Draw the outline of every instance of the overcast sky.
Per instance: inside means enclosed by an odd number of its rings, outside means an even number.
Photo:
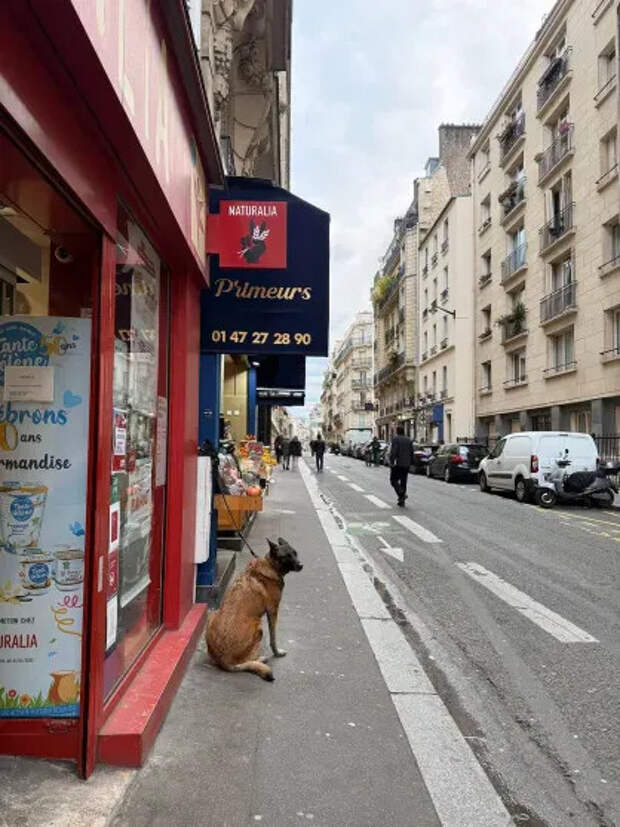
[[[552,5],[550,0],[423,0],[295,0],[293,18],[292,121],[292,191],[331,213],[331,301],[330,346],[340,336],[356,311],[369,305],[369,290],[379,260],[391,238],[394,219],[405,211],[412,197],[413,179],[421,174],[427,157],[437,154],[437,128],[440,123],[481,123]],[[319,399],[325,359],[307,359],[307,407]]]

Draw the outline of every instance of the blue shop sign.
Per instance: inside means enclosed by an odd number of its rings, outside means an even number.
[[[227,189],[217,191],[211,188],[208,231],[213,237],[209,244],[211,287],[202,293],[201,348],[203,353],[299,354],[305,356],[328,356],[329,294],[329,214],[306,202],[287,191],[260,179],[228,178]]]

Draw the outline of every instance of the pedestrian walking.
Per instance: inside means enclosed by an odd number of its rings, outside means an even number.
[[[410,438],[404,435],[404,427],[399,425],[396,430],[396,434],[392,439],[390,451],[390,464],[391,468],[390,477],[390,482],[396,493],[398,498],[398,506],[404,506],[407,495],[407,486],[409,469],[413,462],[413,444]]]
[[[322,437],[320,432],[314,442],[314,452],[317,472],[322,471],[323,469],[324,454],[326,449],[326,444]]]
[[[316,440],[312,439],[309,444],[311,455],[314,456],[315,454],[315,450]],[[320,438],[320,433],[319,436]]]
[[[372,462],[375,466],[379,465],[379,462],[381,447],[380,441],[378,440],[377,436],[374,436],[371,442],[370,446],[370,450],[372,458]]]
[[[274,442],[274,449],[277,463],[280,464],[282,456],[282,436],[278,435]]]
[[[290,456],[292,457],[293,465],[293,470],[297,470],[299,457],[301,457],[302,453],[302,446],[297,436],[294,436],[290,443]]]
[[[282,466],[283,470],[289,470],[290,462],[290,443],[287,437],[283,437],[281,442],[282,460]]]

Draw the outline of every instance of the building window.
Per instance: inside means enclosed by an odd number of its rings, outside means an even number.
[[[489,170],[490,164],[490,144],[488,141],[481,149],[478,155],[478,176],[481,178]]]
[[[446,314],[443,319],[443,335],[442,337],[446,342],[447,345],[448,331],[448,318]]]
[[[427,310],[428,308],[428,288],[424,288],[424,305],[423,310]]]
[[[480,208],[480,223],[479,232],[483,232],[491,223],[491,197],[490,193],[481,201]]]
[[[491,276],[492,272],[492,253],[489,249],[482,257],[482,265],[483,269],[482,272],[483,276]]]
[[[438,296],[438,281],[436,277],[433,281],[433,299],[436,303]]]
[[[569,251],[566,255],[551,265],[550,276],[550,292],[554,292],[572,283],[573,281],[573,266],[572,251]]]
[[[603,245],[602,256],[603,262],[599,267],[599,274],[602,278],[607,275],[613,270],[620,266],[620,224],[619,217],[616,216],[603,226]]]
[[[615,307],[605,312],[605,349],[602,354],[604,359],[616,358],[620,356],[620,307]]]
[[[551,415],[548,413],[539,413],[537,414],[533,414],[531,418],[531,425],[532,431],[551,431]]]
[[[448,386],[448,370],[447,366],[443,366],[442,371],[442,391],[447,394]]]
[[[507,384],[512,385],[524,383],[526,380],[526,354],[525,349],[521,349],[508,355],[508,371]]]
[[[433,347],[436,347],[437,343],[437,327],[436,323],[433,324],[432,333],[433,331],[432,341]]]
[[[612,39],[599,55],[598,62],[598,90],[601,91],[609,84],[610,86],[616,75],[616,55],[615,40]]]
[[[447,265],[443,270],[443,291],[447,291],[449,286],[449,273]]]
[[[617,169],[618,160],[617,155],[617,127],[614,126],[601,140],[600,145],[600,166],[601,178],[607,176],[612,172]],[[601,183],[601,179],[599,179],[599,184]]]
[[[424,375],[423,381],[423,385],[425,394],[428,393],[428,375]]]
[[[491,367],[491,361],[489,360],[481,363],[481,390],[486,391],[490,390],[492,386]]]
[[[574,328],[571,327],[561,333],[550,338],[549,346],[549,367],[551,372],[558,372],[570,369],[575,366],[574,355]]]
[[[490,334],[492,329],[491,322],[492,307],[490,304],[485,307],[481,310],[482,316],[482,335]]]
[[[427,357],[428,351],[428,333],[426,330],[423,335],[423,343],[424,341],[423,350],[423,359]]]
[[[436,371],[432,371],[432,390],[433,396],[435,396],[437,391],[437,376]]]

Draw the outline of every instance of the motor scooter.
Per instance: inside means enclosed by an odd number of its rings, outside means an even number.
[[[568,469],[572,463],[568,456],[569,452],[567,448],[563,456],[555,461],[556,468],[545,474],[535,493],[535,500],[537,504],[545,508],[552,508],[558,503],[573,503],[580,502],[588,506],[610,507],[613,503],[615,496],[618,492],[618,486],[610,477],[617,474],[620,470],[620,465],[598,463],[597,471],[589,472],[576,472],[571,474]]]

